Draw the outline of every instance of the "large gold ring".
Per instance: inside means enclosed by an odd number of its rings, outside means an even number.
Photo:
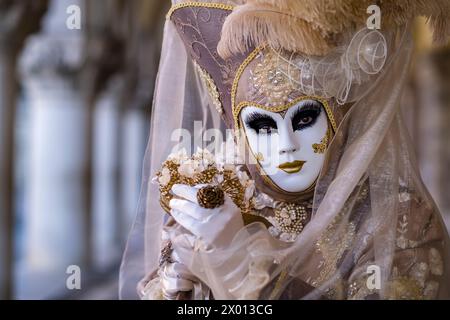
[[[224,197],[224,193],[222,189],[220,187],[216,186],[205,186],[198,190],[197,195],[197,199],[200,206],[207,209],[213,209],[219,207],[223,205],[225,200]]]

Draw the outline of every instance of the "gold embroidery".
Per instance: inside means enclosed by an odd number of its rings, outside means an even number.
[[[322,257],[318,267],[320,271],[317,277],[308,281],[312,285],[316,287],[320,286],[332,276],[336,272],[339,260],[341,259],[346,250],[350,248],[356,235],[356,224],[352,221],[343,221],[349,218],[343,214],[348,211],[350,206],[354,205],[354,201],[348,201],[342,210],[327,227],[325,231],[316,243],[316,250]],[[332,295],[331,298],[343,298],[345,297],[340,278],[338,282],[327,289],[327,293]],[[369,194],[368,187],[365,182],[361,182],[359,186],[359,191],[355,196],[358,203],[366,200]],[[354,283],[352,291],[355,292],[357,283]]]
[[[405,277],[398,277],[388,283],[388,299],[393,300],[398,300],[402,299],[409,300],[423,300],[422,288],[419,282],[413,278]]]
[[[281,105],[287,103],[290,95],[296,89],[286,75],[290,70],[281,70],[283,65],[279,63],[279,59],[271,49],[262,53],[262,58],[256,65],[251,73],[250,81],[251,81],[255,94],[262,95],[267,99],[267,105]]]
[[[352,222],[348,222],[341,232],[337,232],[342,221],[342,217],[338,215],[334,220],[327,228],[323,235],[316,244],[317,251],[321,253],[323,257],[323,260],[320,264],[321,271],[318,278],[317,278],[310,284],[317,286],[321,284],[331,276],[336,270],[337,263],[344,253],[350,246],[353,241],[356,231],[356,225]]]
[[[392,278],[388,283],[387,298],[396,300],[401,299],[414,300],[435,299],[439,289],[439,282],[429,279],[430,272],[433,273],[429,264],[425,262],[415,262],[406,275],[400,274],[398,267],[393,267],[391,276]],[[429,253],[436,249],[432,248]],[[430,264],[432,263],[430,258]]]
[[[320,271],[319,275],[316,279],[308,281],[313,286],[319,286],[331,276],[336,270],[338,262],[344,253],[352,244],[356,234],[356,225],[353,221],[343,222],[344,217],[342,212],[347,212],[350,203],[347,203],[342,211],[333,220],[327,227],[325,231],[316,243],[316,250],[322,257],[319,267]],[[368,188],[362,185],[360,191],[356,198],[356,201],[364,201],[368,195]]]
[[[386,299],[393,300],[420,300],[432,297],[435,287],[433,283],[427,283],[426,286],[422,285],[419,280],[413,277],[403,276],[395,276],[393,279],[387,282]],[[377,294],[380,292],[375,289],[369,289],[367,285],[367,276],[363,276],[349,285],[348,290],[348,299],[353,300],[363,300],[373,294]]]
[[[231,100],[232,110],[233,110],[235,109],[236,99],[237,90],[239,81],[242,76],[242,75],[246,68],[250,63],[252,61],[256,58],[259,53],[263,50],[265,46],[259,46],[247,57],[239,67],[237,71],[232,85],[231,92]],[[234,110],[232,114],[235,115]],[[236,120],[237,116],[236,118],[235,116],[235,122]]]
[[[408,225],[409,223],[407,215],[403,214],[399,220],[398,222],[398,226],[397,231],[399,235],[396,240],[396,246],[401,249],[411,248],[415,248],[419,245],[418,241],[408,239],[406,236],[408,229]]]
[[[213,104],[216,110],[222,115],[224,112],[222,104],[220,100],[220,96],[219,91],[214,81],[207,71],[202,68],[197,64],[199,63],[194,62],[194,65],[199,74],[201,79],[209,94]]]
[[[280,274],[279,278],[278,279],[272,292],[269,297],[269,300],[272,300],[276,298],[279,294],[280,289],[283,282],[288,274],[286,270],[283,270]]]
[[[306,208],[300,204],[290,203],[286,203],[279,208],[275,208],[275,220],[277,224],[281,231],[290,234],[299,235],[303,229],[305,220],[307,219],[307,215]]]
[[[224,10],[228,11],[232,11],[234,8],[234,6],[221,3],[215,3],[195,2],[183,2],[185,3],[180,3],[172,6],[168,12],[166,16],[166,19],[170,19],[173,14],[176,10],[188,7],[197,7],[212,8]]]
[[[439,282],[434,280],[430,280],[429,275],[436,275],[433,271],[431,254],[434,254],[438,251],[434,248],[431,248],[429,252],[429,264],[422,261],[411,263],[407,270],[400,271],[398,267],[393,266],[389,281],[386,284],[386,299],[399,300],[403,299],[410,300],[435,299],[439,289]],[[349,285],[348,290],[348,299],[364,299],[371,294],[380,293],[374,289],[368,289],[366,282],[367,280],[367,275],[363,275]]]

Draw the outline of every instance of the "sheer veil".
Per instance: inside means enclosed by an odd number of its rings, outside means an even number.
[[[287,244],[273,238],[262,223],[253,223],[240,230],[229,248],[191,252],[180,235],[173,245],[185,261],[190,261],[189,268],[198,278],[210,286],[215,299],[316,299],[325,297],[334,299],[369,298],[376,292],[378,298],[450,298],[449,259],[449,239],[437,207],[421,180],[412,145],[400,111],[400,100],[409,69],[413,47],[410,26],[405,25],[388,44],[390,54],[384,68],[370,84],[356,92],[351,91],[352,105],[341,122],[327,151],[326,162],[315,188],[312,218],[293,244]],[[165,213],[160,205],[158,186],[150,183],[163,162],[179,143],[180,135],[184,146],[195,152],[197,137],[184,137],[183,132],[194,132],[195,121],[200,121],[203,132],[210,128],[226,130],[197,74],[173,23],[167,20],[165,27],[163,47],[151,122],[151,134],[144,162],[142,189],[136,220],[130,234],[120,272],[120,297],[124,299],[138,298],[136,287],[141,279],[158,268],[162,230]],[[373,267],[380,271],[380,285],[377,289],[367,288],[368,270]],[[174,230],[175,239],[178,231]]]
[[[168,20],[165,25],[161,60],[157,80],[151,120],[150,136],[143,164],[143,168],[141,192],[136,218],[129,236],[128,242],[122,262],[119,287],[120,298],[127,299],[138,298],[136,288],[137,284],[145,275],[157,268],[160,250],[161,234],[165,213],[159,204],[159,193],[158,186],[151,183],[152,178],[168,155],[178,148],[185,148],[187,152],[196,150],[197,146],[201,148],[201,138],[183,134],[189,132],[194,132],[195,121],[203,132],[209,128],[224,128],[219,115],[209,103],[209,98],[203,88],[190,59],[188,59],[184,45],[172,23]],[[180,138],[184,139],[180,147]]]

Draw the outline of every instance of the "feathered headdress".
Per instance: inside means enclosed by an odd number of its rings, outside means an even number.
[[[246,0],[243,4],[236,6],[224,23],[221,40],[218,46],[218,53],[225,58],[237,53],[242,53],[247,51],[249,47],[266,43],[273,48],[302,53],[309,55],[325,55],[333,49],[344,34],[353,32],[363,27],[370,15],[367,11],[368,7],[374,4],[380,6],[382,28],[393,28],[403,25],[417,16],[426,16],[434,30],[434,40],[439,43],[445,42],[450,34],[450,0],[379,0],[375,2],[371,0]]]

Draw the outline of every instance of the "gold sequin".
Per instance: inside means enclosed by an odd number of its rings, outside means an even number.
[[[222,115],[224,113],[223,106],[220,100],[220,96],[219,91],[214,81],[207,71],[202,68],[195,62],[194,61],[194,65],[196,69],[199,74],[201,79],[209,94],[213,104],[218,113]]]

